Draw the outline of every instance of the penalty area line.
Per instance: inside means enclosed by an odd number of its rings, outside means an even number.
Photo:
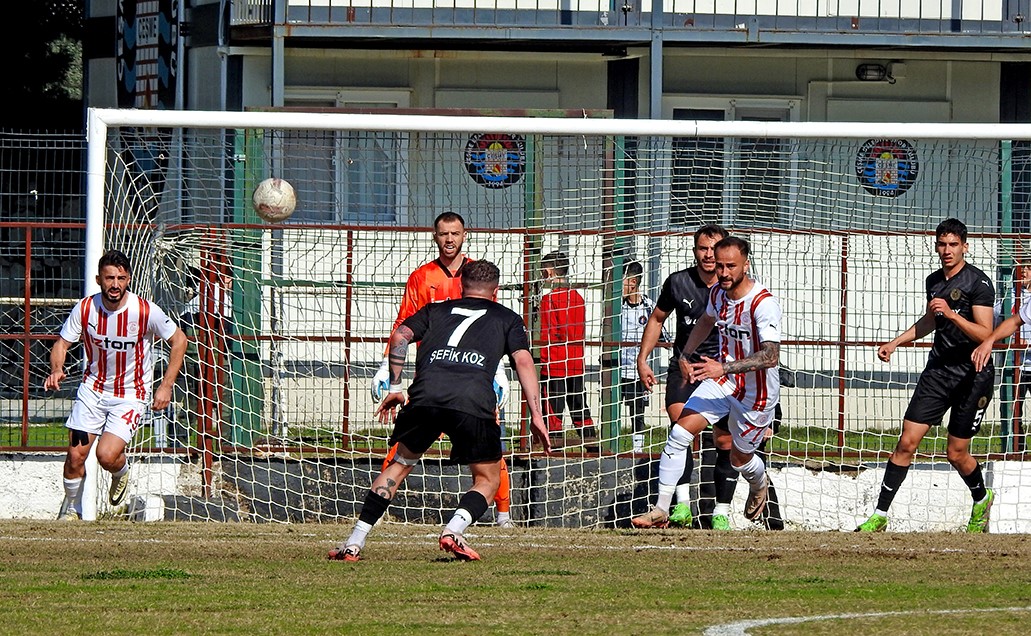
[[[710,626],[703,632],[704,636],[747,636],[752,628],[803,623],[817,621],[890,617],[899,616],[908,616],[920,614],[941,615],[969,614],[973,613],[1020,612],[1031,611],[1031,606],[1019,607],[961,609],[898,611],[863,613],[852,613],[745,620],[732,623]]]

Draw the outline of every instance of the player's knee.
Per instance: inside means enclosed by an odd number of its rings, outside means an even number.
[[[694,439],[694,435],[683,427],[678,425],[673,425],[669,434],[664,452],[669,455],[675,455],[689,451]]]
[[[955,448],[950,445],[947,449],[947,459],[954,468],[961,468],[965,467],[971,457],[972,457],[967,447]]]
[[[104,450],[98,449],[97,454],[97,461],[101,468],[110,472],[116,471],[121,468],[124,462],[122,457],[122,453],[109,450]]]

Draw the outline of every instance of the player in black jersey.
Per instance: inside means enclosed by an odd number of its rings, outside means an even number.
[[[496,417],[496,396],[493,385],[495,372],[502,357],[508,355],[515,369],[531,415],[531,435],[550,453],[550,444],[540,405],[538,381],[523,320],[514,312],[491,300],[496,294],[501,273],[493,263],[480,260],[466,265],[462,276],[462,299],[427,305],[406,320],[391,334],[389,347],[390,391],[376,411],[382,422],[392,418],[397,407],[401,405],[389,443],[399,445],[393,461],[376,477],[362,507],[359,519],[349,539],[329,552],[330,560],[358,561],[369,530],[385,512],[392,497],[422,455],[444,432],[452,443],[451,458],[455,463],[468,464],[473,478],[472,488],[461,497],[456,511],[439,538],[440,548],[463,560],[479,560],[479,555],[462,539],[465,529],[484,514],[500,483],[501,432]],[[400,382],[408,347],[413,342],[420,342],[416,358],[416,371],[406,403]]]
[[[926,278],[927,308],[923,316],[907,330],[879,348],[878,357],[887,363],[897,347],[923,337],[933,331],[934,339],[925,369],[921,374],[905,415],[900,438],[887,464],[875,512],[857,528],[857,532],[880,532],[887,527],[887,511],[904,479],[920,442],[932,426],[940,425],[947,410],[951,409],[948,431],[947,457],[970,490],[974,503],[967,527],[967,532],[986,532],[994,493],[985,487],[981,466],[969,452],[970,440],[978,431],[993,392],[994,368],[990,359],[979,372],[971,360],[973,350],[991,334],[993,325],[994,287],[984,272],[964,260],[968,249],[966,225],[952,217],[939,224],[936,230],[935,250],[943,267]]]

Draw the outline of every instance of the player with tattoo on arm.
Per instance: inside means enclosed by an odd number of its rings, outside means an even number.
[[[392,333],[389,344],[390,390],[376,411],[382,422],[391,419],[399,406],[390,442],[398,447],[393,459],[375,479],[363,503],[358,520],[348,540],[329,551],[329,560],[358,561],[371,528],[382,517],[398,488],[428,448],[444,433],[451,440],[451,461],[468,465],[473,477],[472,488],[461,497],[452,517],[439,537],[439,548],[462,560],[480,560],[480,556],[463,538],[465,530],[485,513],[500,481],[501,434],[495,415],[493,375],[502,356],[510,356],[529,410],[531,435],[549,454],[550,444],[541,409],[537,375],[523,321],[516,313],[494,302],[500,278],[499,268],[487,260],[467,264],[462,279],[462,299],[427,305],[405,321]],[[410,343],[420,342],[416,357],[416,369],[406,402],[400,379]]]
[[[743,239],[731,236],[721,239],[714,247],[718,285],[710,290],[704,316],[699,319],[683,348],[678,361],[682,377],[689,382],[701,382],[688,399],[680,416],[672,427],[665,447],[660,457],[658,499],[650,511],[631,520],[636,527],[660,526],[668,521],[670,505],[678,482],[685,470],[695,436],[727,416],[727,429],[713,427],[717,447],[731,439],[730,459],[732,466],[750,485],[744,513],[749,520],[759,520],[766,505],[769,483],[764,463],[756,452],[773,420],[779,397],[780,305],[770,291],[750,277],[750,245]],[[706,339],[714,327],[718,327],[719,345],[717,357],[700,355],[695,351]]]
[[[465,266],[473,261],[461,253],[466,233],[463,216],[453,212],[444,212],[437,216],[433,225],[433,238],[438,250],[438,258],[417,268],[409,276],[393,327],[394,330],[406,319],[428,304],[461,298],[461,277]],[[510,517],[510,481],[506,463],[503,457],[500,461],[501,483],[496,496],[497,526],[504,528],[515,527]],[[389,387],[389,361],[385,358],[372,379],[371,392],[374,402],[380,402]],[[499,415],[507,400],[509,384],[503,361],[497,368],[493,383]],[[385,468],[396,451],[396,446],[391,446],[383,463]]]

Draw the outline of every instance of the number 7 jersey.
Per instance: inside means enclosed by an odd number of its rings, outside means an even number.
[[[462,299],[427,305],[403,322],[410,329],[419,345],[416,357],[415,375],[409,390],[410,403],[420,406],[432,406],[451,409],[490,419],[496,418],[496,397],[493,386],[495,372],[502,357],[523,349],[530,350],[524,323],[519,315],[496,302],[479,298]]]
[[[716,327],[719,332],[719,361],[726,362],[743,359],[757,352],[763,342],[781,342],[780,328],[782,315],[779,303],[770,291],[755,280],[752,289],[740,300],[731,300],[717,284],[710,289],[706,313],[716,319]],[[778,366],[770,368],[723,376],[716,380],[726,393],[740,402],[749,410],[763,411],[774,407],[779,400],[780,383]]]

